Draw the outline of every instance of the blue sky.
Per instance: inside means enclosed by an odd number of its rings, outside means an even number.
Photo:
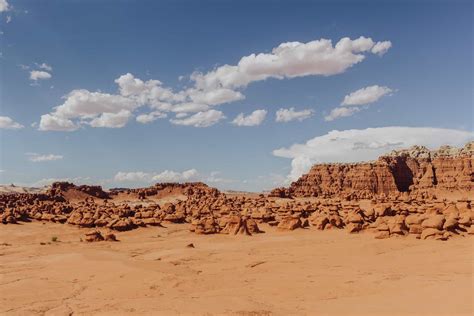
[[[418,144],[434,147],[444,144],[460,145],[473,138],[472,51],[473,1],[192,1],[42,1],[0,0],[0,150],[0,183],[41,185],[60,178],[82,183],[99,183],[107,187],[148,185],[160,181],[202,180],[216,187],[246,190],[264,190],[292,180],[317,162],[367,160],[392,149]],[[172,93],[172,97],[156,96],[164,90]],[[348,38],[341,47],[335,45],[344,38]],[[280,120],[276,121],[276,112],[281,109]],[[326,49],[314,49],[318,44]]]

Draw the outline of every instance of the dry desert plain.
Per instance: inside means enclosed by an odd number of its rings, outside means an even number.
[[[64,224],[34,222],[25,224],[20,229],[14,225],[6,225],[0,228],[0,276],[0,313],[7,315],[88,315],[93,314],[116,315],[128,314],[185,315],[470,315],[473,311],[473,238],[457,238],[444,242],[403,237],[378,240],[369,233],[351,234],[338,230],[318,231],[311,228],[292,231],[278,231],[273,227],[261,225],[265,233],[252,236],[210,235],[190,234],[185,224],[170,224],[166,227],[149,227],[117,234],[118,242],[80,243],[85,230]],[[59,239],[55,242],[50,241],[54,235]],[[195,248],[187,247],[191,242]]]

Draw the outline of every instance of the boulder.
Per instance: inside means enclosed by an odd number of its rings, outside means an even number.
[[[362,225],[358,223],[348,223],[350,224],[346,225],[346,230],[350,233],[355,233],[359,232],[362,228]]]
[[[302,223],[299,217],[286,217],[281,220],[277,227],[281,230],[293,230],[299,228],[301,228],[301,225]]]
[[[375,235],[374,238],[377,239],[385,239],[390,237],[390,235],[389,231],[381,231]]]
[[[104,239],[104,238],[100,232],[96,230],[88,232],[85,235],[85,241],[88,242],[94,242],[103,241]]]
[[[424,228],[431,228],[439,230],[441,230],[445,221],[445,217],[442,215],[433,215],[429,217],[422,222],[421,225]]]
[[[443,232],[442,231],[435,228],[424,228],[421,234],[421,239],[426,239],[430,237],[434,237],[440,235],[442,236]]]

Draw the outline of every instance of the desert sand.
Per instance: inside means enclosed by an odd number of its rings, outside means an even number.
[[[148,227],[116,234],[120,242],[104,242],[92,243],[80,242],[85,230],[69,225],[41,222],[16,225],[2,225],[0,232],[0,290],[1,296],[0,313],[7,315],[72,315],[106,314],[215,315],[222,314],[249,315],[473,315],[473,238],[458,238],[444,242],[403,237],[378,240],[368,233],[348,234],[342,230],[320,231],[311,228],[292,231],[279,231],[267,225],[260,225],[266,233],[252,236],[208,235],[190,234],[186,224],[169,224],[165,227]]]
[[[39,192],[9,186],[0,196],[0,315],[21,315],[264,315],[474,315],[474,252],[473,165],[474,142],[461,149],[445,148],[432,152],[420,147],[382,157],[375,163],[316,165],[288,188],[277,188],[268,194],[237,192],[222,192],[203,183],[160,183],[144,188],[103,190],[101,186],[76,185],[65,182],[57,182]]]

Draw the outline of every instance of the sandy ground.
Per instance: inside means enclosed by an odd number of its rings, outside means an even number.
[[[407,237],[375,240],[370,233],[350,235],[343,231],[319,231],[308,229],[289,232],[279,232],[270,227],[262,226],[266,233],[251,237],[222,235],[200,236],[187,232],[187,225],[171,225],[167,228],[145,228],[117,234],[121,242],[84,243],[79,240],[86,230],[66,225],[34,222],[21,225],[0,225],[0,315],[84,315],[97,314],[120,315],[124,314],[157,315],[179,314],[208,315],[433,315],[472,315],[474,298],[473,281],[473,238],[456,238],[445,242],[428,240],[422,241]],[[196,248],[185,247],[192,242]],[[50,241],[56,235],[58,242]]]

